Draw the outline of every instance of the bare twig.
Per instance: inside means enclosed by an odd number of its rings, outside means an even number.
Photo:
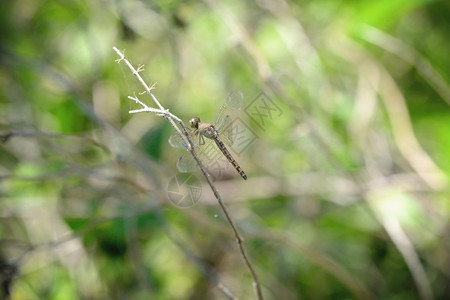
[[[414,66],[423,77],[447,103],[450,106],[450,86],[436,69],[425,56],[421,55],[418,51],[411,47],[401,40],[394,37],[374,27],[367,25],[361,27],[360,36],[367,41],[384,49],[392,53],[401,59]]]
[[[145,89],[148,94],[159,108],[160,109],[151,108],[141,101],[136,97],[128,97],[132,100],[141,105],[143,109],[129,111],[129,113],[148,112],[154,113],[167,119],[176,132],[183,140],[187,146],[188,150],[192,155],[206,179],[218,202],[227,220],[231,227],[244,262],[250,272],[253,279],[253,284],[256,291],[257,299],[263,299],[261,287],[258,277],[247,255],[243,244],[244,240],[237,229],[237,227],[224,203],[220,194],[213,182],[211,177],[204,166],[202,162],[198,157],[196,153],[192,142],[190,139],[187,129],[181,119],[172,114],[162,106],[152,92],[154,85],[148,86],[139,74],[139,72],[143,70],[143,66],[140,65],[137,71],[125,57],[123,53],[115,47],[112,48],[120,57],[117,61],[119,64],[122,60],[127,65]],[[175,121],[182,127],[183,134],[176,124]]]
[[[384,227],[395,245],[405,260],[408,267],[411,271],[412,276],[418,289],[421,299],[428,300],[433,299],[433,294],[430,283],[427,277],[426,271],[419,258],[419,256],[411,241],[401,226],[399,220],[393,216],[382,216]]]
[[[45,132],[35,131],[11,131],[6,133],[0,134],[0,142],[7,143],[11,138],[18,137],[44,138],[52,138],[71,139],[78,140],[89,143],[101,149],[106,153],[110,154],[108,147],[93,139],[89,137],[76,135],[66,134],[61,134]]]

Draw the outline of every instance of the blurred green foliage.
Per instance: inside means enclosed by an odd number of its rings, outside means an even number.
[[[240,89],[246,98],[240,119],[257,138],[236,158],[250,178],[245,182],[230,168],[215,181],[244,238],[247,251],[261,282],[265,299],[450,299],[449,244],[450,106],[450,1],[245,1],[27,1],[21,0],[0,2],[0,283],[0,298],[23,299],[215,299],[230,298],[225,289],[242,300],[255,298],[249,271],[242,262],[231,230],[207,185],[202,181],[197,205],[182,209],[171,203],[169,182],[177,174],[176,161],[183,151],[171,148],[167,141],[173,132],[167,122],[154,114],[128,114],[129,110],[142,108],[126,97],[136,95],[147,104],[154,105],[131,73],[111,48],[121,48],[134,66],[145,65],[142,75],[148,84],[157,82],[154,92],[163,106],[186,121],[195,114],[211,122],[229,90]],[[253,104],[267,115],[261,120],[250,113]],[[263,104],[263,95],[276,107],[271,113]]]

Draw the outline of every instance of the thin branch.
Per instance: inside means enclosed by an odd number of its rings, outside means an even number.
[[[399,250],[411,272],[414,281],[418,289],[421,299],[428,300],[433,299],[433,294],[430,283],[427,277],[424,267],[423,267],[418,254],[409,238],[401,226],[397,218],[393,216],[382,216],[384,227],[398,250]]]
[[[374,27],[367,25],[361,27],[360,35],[363,39],[388,51],[415,67],[422,76],[450,106],[450,86],[442,76],[426,57],[422,55],[416,50],[401,40],[390,35]]]
[[[142,85],[145,89],[147,93],[161,110],[164,110],[163,106],[162,106],[154,95],[151,91],[151,86],[149,87],[145,82],[141,76],[140,77],[139,72],[143,71],[143,65],[139,65],[137,70],[132,66],[130,62],[126,59],[123,53],[115,47],[113,47],[113,50],[118,54],[120,58],[116,61],[119,63],[123,61],[137,78]]]
[[[183,121],[176,116],[171,113],[170,113],[168,109],[164,110],[152,108],[153,107],[149,107],[141,101],[136,97],[134,97],[128,96],[129,99],[133,100],[137,103],[138,103],[144,107],[143,109],[138,109],[129,111],[130,115],[131,114],[142,112],[151,112],[156,114],[160,116],[166,117],[170,117],[174,119],[178,122],[182,122]]]
[[[213,182],[211,177],[196,153],[192,142],[190,139],[189,134],[182,120],[171,113],[161,105],[157,99],[151,91],[154,85],[148,86],[139,74],[139,72],[143,70],[143,66],[140,65],[137,71],[126,58],[122,52],[115,47],[112,48],[120,57],[117,61],[119,64],[122,60],[127,65],[145,89],[148,94],[159,108],[159,109],[150,108],[136,97],[128,97],[144,107],[143,109],[130,111],[129,113],[146,112],[152,112],[167,119],[176,132],[183,140],[187,146],[188,150],[192,155],[207,181],[217,200],[227,220],[231,227],[243,260],[250,272],[253,279],[253,285],[256,291],[257,299],[262,300],[263,298],[261,287],[258,277],[248,257],[243,244],[244,240],[238,232],[237,227],[224,203],[220,194]],[[175,119],[183,129],[183,134],[174,121]]]
[[[7,143],[11,138],[18,137],[23,137],[46,138],[50,138],[73,139],[78,140],[89,143],[101,149],[108,154],[110,154],[110,151],[107,146],[89,137],[76,135],[66,134],[61,134],[45,132],[33,131],[26,132],[26,131],[11,131],[6,133],[0,134],[0,143]]]

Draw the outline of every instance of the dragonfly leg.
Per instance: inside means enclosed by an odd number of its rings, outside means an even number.
[[[199,134],[199,145],[204,145],[205,143],[204,138],[202,134]]]

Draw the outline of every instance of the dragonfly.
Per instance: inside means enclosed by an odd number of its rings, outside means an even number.
[[[231,91],[226,98],[213,124],[201,122],[199,117],[192,117],[189,122],[192,129],[189,133],[191,140],[195,147],[200,146],[198,152],[199,157],[207,167],[218,162],[220,155],[216,149],[218,148],[221,152],[233,166],[243,179],[247,180],[246,174],[230,153],[225,144],[232,146],[236,138],[235,129],[232,123],[242,106],[243,102],[243,94],[239,91]],[[192,155],[187,154],[180,157],[177,163],[177,167],[180,172],[186,173],[194,170],[197,166],[196,162]],[[182,138],[177,135],[172,135],[169,140],[170,145],[175,148],[188,148]]]

